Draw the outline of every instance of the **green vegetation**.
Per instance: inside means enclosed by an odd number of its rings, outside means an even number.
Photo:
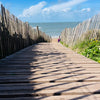
[[[96,61],[100,63],[100,31],[96,31],[92,30],[94,31],[88,31],[85,35],[83,41],[80,41],[75,45],[74,46],[72,49],[85,56]]]
[[[86,57],[87,57],[98,62],[99,64],[100,62],[100,30],[91,30],[86,33],[84,34],[86,35],[81,36],[80,40],[78,40],[76,44],[72,47],[73,50],[85,56]],[[59,42],[62,44],[66,46],[63,42]],[[67,46],[68,48],[68,45]]]
[[[79,53],[87,57],[96,61],[100,63],[100,40],[98,40],[94,39],[94,40],[83,41],[80,43],[74,46],[73,49],[76,50],[78,49],[78,53]]]

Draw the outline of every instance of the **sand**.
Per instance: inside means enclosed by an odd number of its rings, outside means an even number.
[[[52,42],[56,42],[57,43],[58,42],[58,38],[52,38]]]

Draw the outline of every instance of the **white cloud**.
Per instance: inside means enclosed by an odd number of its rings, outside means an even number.
[[[91,8],[84,8],[80,11],[85,12],[83,11],[90,12],[91,10]]]
[[[65,11],[65,9],[69,9],[70,8],[71,10],[71,6],[72,7],[83,2],[88,1],[86,0],[70,0],[70,1],[59,4],[48,7],[43,9],[43,12],[51,12],[49,11],[58,12]]]
[[[34,5],[30,7],[27,9],[25,9],[21,15],[18,16],[20,17],[28,17],[36,15],[40,13],[41,13],[42,8],[47,4],[45,3],[47,2],[43,1],[41,2],[36,5]]]
[[[32,20],[28,18],[32,18],[34,21],[35,19],[38,20],[42,19],[40,20],[45,19],[45,20],[48,19],[55,19],[53,18],[61,19],[66,17],[64,16],[71,16],[70,13],[72,14],[73,13],[72,8],[73,10],[73,7],[86,1],[88,0],[69,0],[69,1],[56,4],[57,5],[53,5],[48,7],[48,6],[47,2],[43,1],[37,4],[32,6],[27,9],[26,8],[20,16],[19,14],[19,18],[21,18],[23,20],[24,17],[27,21],[27,19]],[[89,11],[91,9],[88,8],[87,10]],[[61,1],[63,0],[58,0]]]
[[[62,10],[63,12],[67,12],[71,10],[71,8],[66,8]]]

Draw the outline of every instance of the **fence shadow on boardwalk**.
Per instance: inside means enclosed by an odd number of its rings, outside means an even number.
[[[39,66],[35,66],[29,65],[33,62],[34,62],[38,61],[33,57],[35,56],[37,52],[35,50],[35,45],[33,46],[31,46],[24,49],[6,58],[2,60],[1,59],[0,68],[0,99],[5,99],[9,100],[20,99],[22,96],[22,98],[26,97],[24,98],[32,97],[33,100],[35,100],[34,95],[34,85],[38,85],[42,83],[36,83],[32,81],[35,81],[31,78],[29,77],[33,76],[34,72],[35,72],[34,69],[35,69]],[[34,50],[32,52],[32,49],[34,46]]]
[[[85,69],[80,66],[75,67],[71,68],[72,65],[76,65],[72,63],[71,64],[69,63],[66,65],[65,65],[60,66],[61,63],[63,63],[67,60],[63,59],[63,56],[64,58],[65,56],[66,55],[62,53],[58,53],[56,50],[54,54],[54,52],[52,53],[46,53],[40,54],[38,55],[42,55],[42,59],[44,59],[40,62],[42,63],[35,63],[39,66],[43,66],[45,67],[40,69],[42,70],[43,69],[47,70],[45,72],[41,72],[38,74],[43,74],[43,76],[39,77],[32,78],[34,79],[32,80],[36,79],[40,79],[40,80],[44,78],[48,77],[49,80],[50,78],[50,76],[55,76],[61,74],[60,72],[66,70],[71,69],[75,69],[74,71],[70,71],[66,73],[66,72],[62,74],[69,74],[67,77],[67,75],[60,78],[58,78],[48,81],[48,83],[56,83],[55,85],[45,86],[35,90],[36,94],[40,91],[47,89],[48,90],[56,89],[57,88],[64,85],[73,83],[76,81],[71,82],[67,82],[64,80],[63,79],[71,78],[73,77],[80,76],[81,78],[81,75],[90,74],[88,73],[84,73],[81,71],[85,71]],[[79,88],[89,86],[94,84],[90,83],[89,84],[76,86],[72,86],[71,88],[65,89],[64,89],[61,91],[58,90],[58,92],[54,92],[53,94],[48,94],[46,95],[57,96],[63,95],[63,92],[68,92]],[[86,76],[86,78],[78,79],[77,78],[76,82],[83,82],[90,79],[95,78],[95,76]],[[76,97],[79,98],[84,98],[91,95],[95,94],[95,92],[94,92],[90,94],[86,93],[89,95],[84,94],[84,93],[82,94],[83,96]],[[53,67],[55,67],[55,70],[51,71],[48,71],[53,68],[54,69]],[[47,57],[47,55],[49,56],[53,56],[51,58]],[[69,75],[72,73],[77,73],[73,75]],[[49,98],[48,96],[44,96],[44,98]],[[64,55],[60,57],[62,57],[62,58],[62,59],[58,56],[62,55]],[[77,100],[75,97],[73,100]],[[58,65],[61,67],[59,67],[55,66]],[[55,60],[53,63],[52,61],[55,59]],[[47,62],[52,62],[51,64]],[[41,98],[39,99],[38,97],[38,100],[41,100]],[[81,73],[78,73],[76,72],[80,72]],[[47,94],[42,94],[44,95],[45,95]],[[40,95],[41,95],[41,94],[37,94]],[[65,93],[64,95],[66,95]],[[42,98],[43,100],[43,97]]]
[[[77,89],[82,88],[93,85],[93,83],[83,84],[76,85],[72,85],[73,84],[76,82],[78,83],[84,82],[87,80],[94,78],[96,76],[86,76],[85,78],[74,80],[73,79],[78,76],[79,77],[83,76],[81,75],[90,74],[88,73],[84,73],[82,72],[86,70],[81,66],[75,65],[74,63],[70,63],[70,60],[65,60],[65,54],[63,53],[61,53],[53,49],[53,53],[51,47],[48,51],[45,43],[41,44],[43,43],[35,45],[22,50],[21,51],[14,54],[13,56],[9,57],[2,61],[0,69],[0,98],[7,98],[7,100],[12,100],[16,99],[18,100],[22,98],[23,100],[23,98],[27,100],[40,100],[49,98],[49,96],[62,96],[67,95],[72,93],[70,91],[76,90],[77,93]],[[87,97],[94,94],[100,94],[99,89],[96,93],[96,91],[90,94],[84,94],[83,92],[82,96],[77,97],[72,99],[73,100],[75,100]],[[47,92],[41,93],[43,92],[40,92],[46,90],[52,90],[51,93]],[[72,87],[67,87],[67,85],[71,85],[71,86]],[[58,88],[58,90],[56,91],[52,91],[56,89]],[[44,46],[42,47],[41,45],[45,45],[45,47]],[[45,50],[44,52],[43,48],[45,48]],[[67,79],[71,78],[70,79],[70,80]],[[60,91],[59,89],[60,86]]]

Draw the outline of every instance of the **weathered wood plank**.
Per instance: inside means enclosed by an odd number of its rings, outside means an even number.
[[[9,100],[16,100],[27,99],[31,100],[32,99],[36,100],[34,99],[40,100],[38,99],[45,100],[57,100],[64,99],[62,100],[73,99],[71,100],[78,99],[84,99],[82,100],[91,99],[95,99],[99,100],[100,90],[99,91],[100,85],[100,64],[93,62],[92,64],[92,60],[89,59],[89,64],[87,57],[86,59],[82,56],[84,59],[85,64],[83,62],[80,55],[75,54],[74,56],[78,56],[77,57],[73,59],[70,58],[74,57],[69,55],[73,51],[68,50],[68,54],[66,50],[66,49],[59,44],[53,43],[41,43],[27,49],[22,52],[19,53],[2,61],[3,64],[1,64],[0,71],[0,99]],[[74,61],[78,63],[70,63],[74,60]],[[77,62],[78,60],[83,63],[81,63]],[[79,56],[80,60],[76,58]],[[52,48],[52,51],[49,49]]]

